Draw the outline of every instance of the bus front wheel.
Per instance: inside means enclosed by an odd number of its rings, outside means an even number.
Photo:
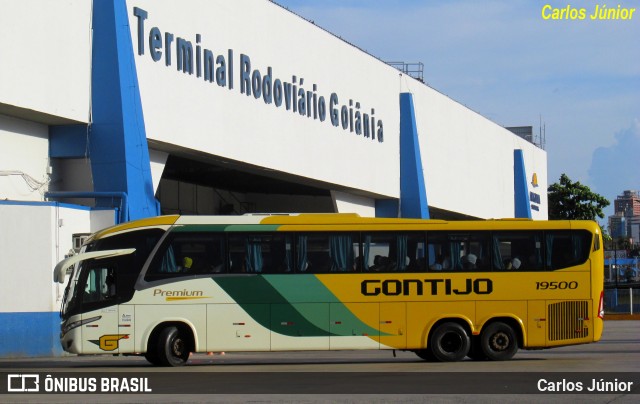
[[[462,360],[469,352],[471,343],[470,338],[464,327],[457,323],[451,322],[447,322],[438,326],[434,331],[430,339],[430,349],[434,357],[441,362],[450,362]]]
[[[501,322],[494,322],[487,327],[481,334],[481,347],[483,352],[489,360],[498,361],[502,361],[510,359],[514,356],[518,349],[518,343],[516,334],[512,327],[505,323]]]
[[[171,326],[162,330],[158,339],[158,353],[157,357],[162,365],[175,367],[185,365],[189,357],[190,353],[188,337],[177,327]]]
[[[155,365],[157,366],[162,364],[157,356],[157,352],[153,351],[147,351],[144,355],[147,361],[153,365]]]

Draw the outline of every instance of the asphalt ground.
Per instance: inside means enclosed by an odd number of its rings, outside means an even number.
[[[297,403],[354,402],[433,402],[454,403],[533,402],[633,403],[640,402],[640,321],[606,321],[602,340],[597,343],[535,351],[519,351],[512,360],[503,362],[475,361],[468,360],[454,363],[426,363],[410,352],[372,351],[292,352],[192,354],[187,367],[177,368],[152,367],[141,357],[105,356],[69,356],[53,358],[0,359],[0,402],[159,402],[293,402]],[[47,376],[59,382],[59,391],[70,391],[69,379],[96,381],[96,392],[69,394],[52,393],[34,394],[18,392],[6,394],[9,375],[39,375],[41,391]],[[138,381],[151,391],[134,394],[113,393],[113,389],[130,393]],[[100,394],[103,379],[115,379],[116,386],[107,386],[110,394]],[[598,386],[607,387],[610,391],[598,392]],[[595,391],[588,391],[595,384]]]

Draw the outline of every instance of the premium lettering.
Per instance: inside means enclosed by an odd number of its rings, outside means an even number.
[[[184,289],[182,290],[170,290],[154,289],[153,296],[170,297],[203,297],[203,291],[196,291]]]

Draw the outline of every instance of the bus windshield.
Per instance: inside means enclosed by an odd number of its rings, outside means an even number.
[[[61,310],[61,315],[63,319],[80,310],[81,300],[85,300],[99,292],[106,292],[108,286],[116,287],[115,282],[126,284],[131,291],[130,296],[133,292],[133,284],[154,247],[165,232],[159,229],[150,229],[141,231],[126,233],[94,241],[84,247],[84,252],[66,260],[77,261],[64,294]],[[64,280],[64,276],[56,275],[56,278]],[[107,285],[110,281],[113,285]],[[87,295],[81,298],[83,294]]]
[[[76,285],[77,285],[77,277],[80,272],[81,263],[79,263],[74,266],[69,281],[65,290],[62,302],[60,311],[61,317],[64,317],[68,309],[75,304],[74,298]]]

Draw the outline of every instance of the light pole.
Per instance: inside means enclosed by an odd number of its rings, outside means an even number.
[[[610,275],[612,271],[615,275],[615,286],[617,290],[618,284],[619,275],[617,265],[617,242],[613,234],[613,226],[609,223],[608,230],[609,228],[610,244],[610,248],[612,248],[614,254],[613,259],[613,264],[610,259]]]
[[[617,264],[617,242],[614,238],[613,240],[614,246],[614,261],[615,275],[615,279],[616,291],[618,288],[619,276],[619,272]]]

